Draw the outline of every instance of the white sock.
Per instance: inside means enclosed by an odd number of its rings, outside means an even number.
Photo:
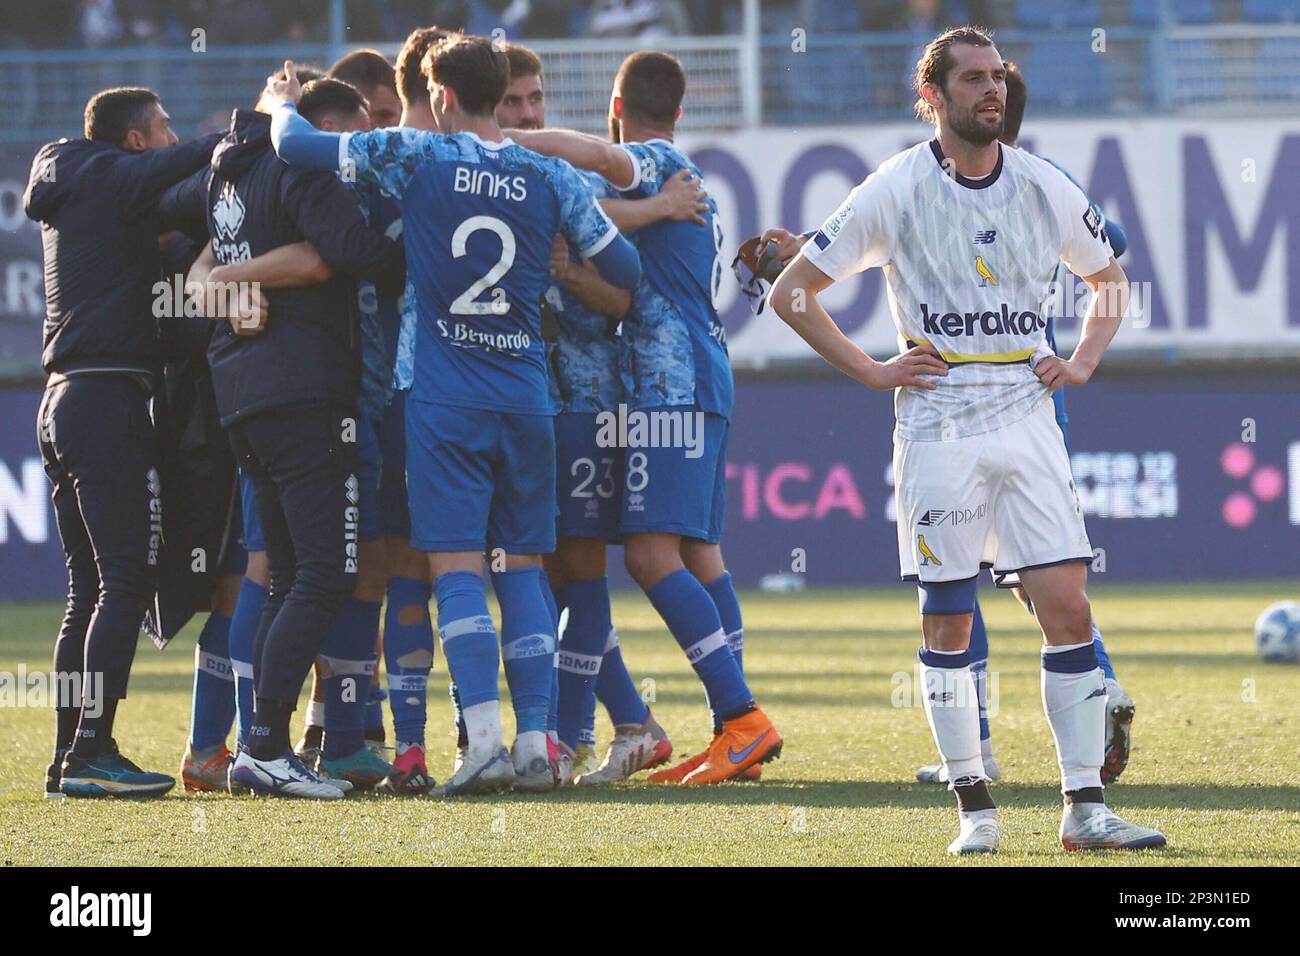
[[[1055,740],[1061,772],[1063,792],[1101,786],[1100,773],[1104,752],[1106,698],[1103,674],[1100,668],[1078,673],[1061,673],[1043,668],[1041,683],[1044,710]]]
[[[305,726],[323,727],[325,716],[325,701],[310,700],[305,711]]]
[[[953,781],[965,778],[985,779],[979,733],[978,707],[974,683],[969,666],[958,668],[932,667],[920,662],[926,716],[938,750],[948,772],[949,788],[953,788]]]
[[[468,743],[467,748],[469,756],[475,760],[495,755],[503,747],[500,717],[500,700],[490,700],[461,709],[467,730]]]
[[[983,758],[992,758],[993,752],[990,738],[982,738],[980,744],[981,754]]]
[[[547,733],[542,731],[529,731],[517,735],[515,741],[515,750],[518,755],[531,759],[537,755],[547,756]]]

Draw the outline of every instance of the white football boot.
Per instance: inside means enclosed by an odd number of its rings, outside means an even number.
[[[589,773],[582,774],[575,779],[575,785],[582,786],[608,784],[625,780],[641,770],[649,769],[664,763],[669,759],[673,750],[671,741],[650,712],[644,723],[619,725],[615,727],[615,736],[608,748],[604,760],[598,768]]]
[[[493,793],[512,789],[516,781],[515,774],[509,754],[502,745],[496,752],[481,756],[468,749],[459,761],[452,776],[445,784],[430,791],[430,796],[439,797]]]
[[[1108,678],[1104,682],[1106,690],[1105,747],[1101,776],[1102,784],[1114,783],[1128,766],[1131,748],[1131,727],[1135,712],[1135,703],[1116,680]]]
[[[524,792],[547,792],[556,788],[556,774],[552,767],[548,751],[546,734],[537,732],[518,734],[511,751],[511,756],[515,778],[515,789]]]
[[[959,812],[959,835],[947,848],[948,853],[954,855],[967,855],[997,852],[999,842],[999,829],[996,809]]]
[[[1064,808],[1060,830],[1060,842],[1067,851],[1101,849],[1130,849],[1159,848],[1166,846],[1166,838],[1160,831],[1132,824],[1120,818],[1104,804],[1098,803],[1067,804]]]
[[[337,781],[325,781],[309,768],[291,751],[274,760],[257,760],[246,751],[242,751],[235,760],[230,775],[232,785],[243,785],[256,794],[264,796],[291,797],[324,800],[343,799],[345,791],[336,785]]]

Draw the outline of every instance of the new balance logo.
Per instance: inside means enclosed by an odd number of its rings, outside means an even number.
[[[996,230],[982,230],[975,232],[973,242],[976,244],[990,244],[994,242],[996,237]]]

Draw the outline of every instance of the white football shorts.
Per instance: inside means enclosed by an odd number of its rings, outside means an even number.
[[[930,582],[957,581],[975,577],[983,567],[992,567],[995,575],[1093,558],[1064,443],[1051,400],[1045,398],[1035,411],[1005,427],[977,435],[937,441],[894,440],[894,466],[900,569],[903,579]]]

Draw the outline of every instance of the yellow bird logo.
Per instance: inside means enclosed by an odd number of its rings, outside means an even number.
[[[942,562],[933,552],[927,544],[923,535],[918,535],[918,549],[923,558],[921,565],[928,566],[932,564],[936,566],[942,566]]]
[[[991,272],[983,260],[982,256],[975,256],[975,263],[977,272],[981,278],[980,286],[985,287],[990,284],[996,286],[999,284],[997,279]]]

